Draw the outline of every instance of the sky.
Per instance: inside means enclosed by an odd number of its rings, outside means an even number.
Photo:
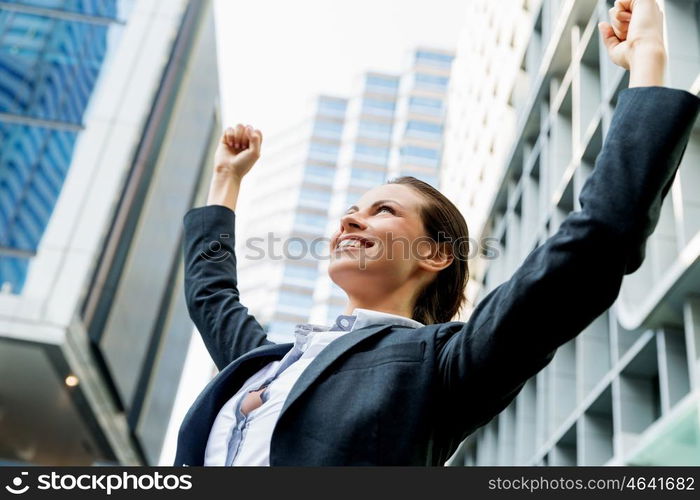
[[[295,124],[302,119],[311,99],[321,93],[343,96],[350,96],[357,75],[369,70],[399,72],[407,50],[419,43],[455,51],[460,30],[466,20],[466,0],[312,0],[215,0],[223,124],[250,123],[268,137]]]
[[[320,93],[350,97],[356,77],[366,71],[400,72],[406,51],[419,44],[455,50],[466,13],[466,0],[277,0],[215,0],[221,99],[223,125],[250,124],[261,130],[266,138],[292,126],[304,117],[309,101]],[[177,432],[184,415],[210,378],[211,361],[203,343],[197,334],[192,340],[161,457],[161,465],[171,465],[175,453]]]

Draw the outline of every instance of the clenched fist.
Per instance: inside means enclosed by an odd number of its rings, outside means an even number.
[[[598,24],[601,34],[611,60],[616,64],[630,71],[636,71],[640,76],[638,83],[652,85],[660,83],[666,56],[663,33],[663,15],[656,0],[617,0],[609,12],[611,23],[605,22]]]
[[[235,128],[231,127],[226,129],[217,148],[215,155],[215,174],[230,176],[240,179],[248,172],[259,158],[260,154],[262,139],[262,134],[260,130],[254,128],[250,125],[245,126],[238,124]]]

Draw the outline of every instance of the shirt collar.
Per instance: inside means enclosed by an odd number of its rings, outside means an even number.
[[[425,326],[421,323],[412,319],[406,317],[383,312],[359,308],[355,308],[351,316],[343,315],[339,315],[332,329],[337,329],[347,331],[351,331],[373,325],[389,325],[402,326],[412,328],[419,328]]]
[[[334,323],[331,327],[309,323],[297,324],[295,330],[295,344],[302,346],[306,344],[309,338],[309,334],[313,332],[322,332],[326,331],[343,332],[347,332],[374,325],[390,325],[401,326],[411,328],[419,328],[426,325],[406,317],[383,312],[359,308],[355,308],[351,315],[339,315]]]

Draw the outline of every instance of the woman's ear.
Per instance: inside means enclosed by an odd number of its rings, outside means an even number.
[[[449,245],[446,242],[438,243],[432,240],[425,239],[418,242],[417,246],[419,267],[427,271],[434,272],[439,272],[448,267],[454,261],[454,256]]]

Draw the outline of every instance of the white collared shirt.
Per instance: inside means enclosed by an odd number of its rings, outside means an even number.
[[[212,426],[205,451],[204,466],[222,466],[226,464],[229,441],[236,427],[243,424],[240,442],[232,465],[259,466],[269,466],[271,437],[285,401],[293,386],[304,371],[324,348],[334,340],[348,333],[348,331],[334,331],[329,327],[321,327],[308,325],[297,325],[294,346],[281,360],[271,362],[245,381],[237,393],[222,406]],[[269,384],[263,404],[250,412],[244,422],[238,422],[235,411],[239,401],[249,390],[253,390],[274,374],[278,367],[290,356],[294,354],[295,349],[301,349],[302,355],[290,365]],[[416,328],[425,326],[420,322],[401,316],[364,309],[356,308],[352,314],[355,318],[349,331],[372,325],[387,324]],[[345,317],[341,316],[338,321],[343,321]]]

